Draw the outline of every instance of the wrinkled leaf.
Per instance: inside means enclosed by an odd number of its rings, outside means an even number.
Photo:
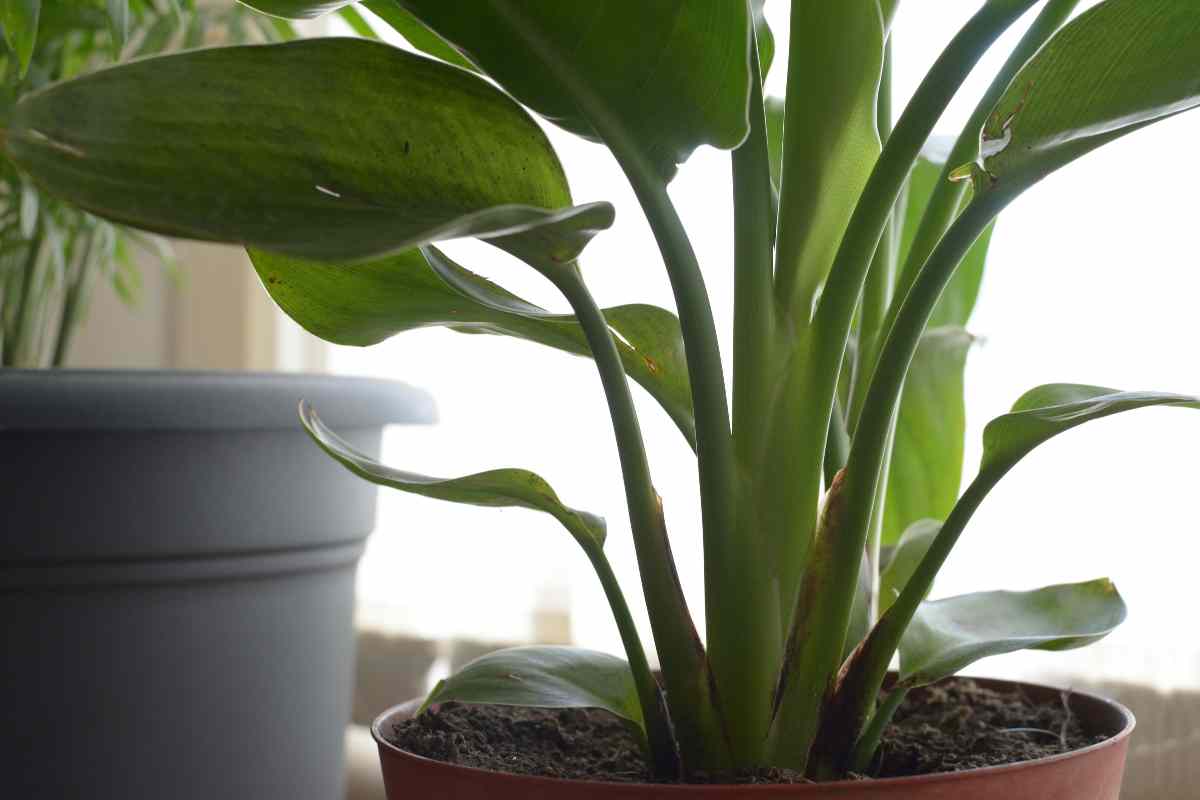
[[[1088,10],[1066,25],[1021,69],[995,107],[981,135],[982,170],[975,171],[976,191],[997,190],[1016,194],[1050,172],[1097,147],[1145,125],[1200,104],[1200,3],[1171,0],[1108,0]]]
[[[357,0],[238,0],[243,4],[263,13],[286,19],[313,19],[357,2]]]
[[[889,559],[880,577],[879,613],[884,613],[903,589],[925,555],[941,528],[941,522],[933,519],[921,519],[909,525],[893,548]]]
[[[548,708],[592,708],[606,710],[633,724],[640,730],[645,726],[632,673],[626,661],[605,653],[573,647],[537,645],[511,648],[490,653],[472,661],[455,674],[437,684],[424,702],[418,714],[425,713],[434,705],[452,701],[471,704],[488,704]]]
[[[922,604],[903,637],[900,647],[900,682],[906,686],[919,686],[950,676],[981,658],[1025,649],[1064,650],[1086,646],[1104,637],[1125,619],[1126,606],[1110,579],[1100,579],[1084,583],[1058,585],[1027,592],[996,591],[968,594]]]
[[[9,46],[16,55],[20,66],[20,73],[23,77],[32,58],[36,42],[41,5],[41,0],[4,0],[2,8],[3,14],[0,23],[3,27],[5,38]]]
[[[965,421],[964,372],[966,359],[974,338],[958,326],[930,329],[923,336],[908,373],[902,395],[888,477],[882,536],[883,545],[895,544],[908,525],[923,518],[945,519],[957,499],[962,477]]]
[[[427,28],[400,4],[399,0],[366,0],[362,5],[385,22],[415,48],[442,61],[473,71],[478,71],[461,53],[435,33]]]
[[[206,49],[126,63],[27,95],[16,107],[6,143],[11,156],[47,189],[100,216],[159,233],[243,244],[314,260],[365,259],[443,238],[501,234],[517,242],[547,248],[550,260],[571,260],[585,239],[576,228],[551,225],[578,214],[595,215],[594,205],[551,212],[571,204],[560,162],[537,125],[518,105],[481,79],[462,70],[368,40],[327,38],[271,45]],[[538,229],[564,231],[562,239],[535,234]]]
[[[577,99],[552,78],[571,69],[597,95],[609,113],[617,117],[666,178],[702,143],[729,150],[740,144],[748,133],[750,15],[746,3],[723,0],[664,0],[648,4],[642,0],[608,0],[602,3],[575,3],[558,0],[456,0],[400,0],[417,18],[452,44],[523,103],[555,123],[579,135],[595,139],[593,128],[581,113]],[[538,43],[548,46],[553,61],[546,64],[538,54]]]
[[[326,427],[306,401],[300,405],[301,420],[310,435],[324,451],[352,472],[372,483],[431,498],[465,504],[489,507],[518,507],[545,512],[559,521],[585,549],[601,547],[607,534],[604,519],[588,513],[569,508],[562,504],[549,484],[538,475],[523,469],[498,469],[452,479],[440,479],[387,467],[355,449]]]
[[[1109,388],[1074,384],[1046,384],[1030,390],[1015,403],[1011,412],[994,419],[985,427],[983,435],[984,451],[979,473],[1006,469],[1017,462],[1037,446],[1056,435],[1086,422],[1129,410],[1158,405],[1173,405],[1200,408],[1200,397],[1158,392],[1123,392]]]
[[[431,247],[427,251],[439,268],[435,271],[418,250],[409,250],[375,261],[346,265],[330,265],[254,250],[248,253],[267,291],[284,312],[312,334],[338,344],[368,346],[404,331],[429,326],[446,326],[463,333],[486,333],[513,336],[579,355],[591,356],[585,337],[574,316],[552,314],[451,261]],[[678,321],[669,311],[647,305],[626,305],[603,311],[616,336],[616,343],[626,372],[657,399],[688,439],[694,442],[694,424],[686,364]]]

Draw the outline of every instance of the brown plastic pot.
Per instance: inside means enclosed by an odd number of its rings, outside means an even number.
[[[707,786],[635,784],[576,781],[515,775],[453,765],[414,755],[388,742],[381,734],[395,723],[411,717],[419,705],[415,700],[392,708],[375,719],[371,729],[378,746],[388,800],[647,800],[672,799],[737,800],[1022,800],[1118,800],[1129,738],[1135,723],[1132,713],[1120,704],[1089,694],[1077,692],[1071,694],[1071,709],[1087,729],[1106,733],[1106,740],[1066,754],[1002,766],[913,777],[800,785]],[[1021,690],[1034,702],[1058,702],[1060,690],[1040,685],[976,678],[982,686],[1005,691]]]

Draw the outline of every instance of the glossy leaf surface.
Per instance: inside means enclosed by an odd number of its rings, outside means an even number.
[[[1027,592],[996,591],[969,594],[921,604],[900,644],[900,682],[906,686],[919,686],[952,675],[980,658],[1026,649],[1063,650],[1085,646],[1103,638],[1125,619],[1126,605],[1110,580],[1100,579],[1086,583],[1058,585]]]
[[[471,704],[489,704],[549,708],[593,708],[606,710],[642,729],[643,721],[633,677],[627,662],[606,653],[573,647],[539,645],[510,648],[487,654],[469,663],[458,672],[437,684],[425,701],[419,714],[437,704],[452,701]]]
[[[908,526],[895,544],[889,548],[889,555],[880,576],[879,612],[884,613],[907,584],[940,530],[942,522],[932,519],[921,519]]]
[[[239,0],[239,2],[263,13],[287,19],[313,19],[357,2],[357,0]]]
[[[402,6],[400,0],[365,0],[362,5],[385,22],[415,48],[438,59],[472,71],[477,71],[475,67],[451,45],[426,27]]]
[[[520,239],[523,231],[547,225],[571,199],[560,164],[540,129],[518,105],[481,79],[462,70],[369,40],[330,38],[257,46],[206,49],[132,62],[68,81],[25,97],[16,107],[6,143],[11,156],[47,189],[100,216],[169,235],[233,242],[310,259],[364,259],[442,238],[501,234]],[[582,244],[572,238],[548,243],[551,259],[570,260]]]
[[[994,419],[985,427],[983,435],[984,452],[980,469],[981,474],[1011,466],[1040,444],[1058,434],[1089,421],[1125,411],[1156,405],[1177,405],[1200,408],[1200,399],[1192,396],[1157,392],[1123,392],[1109,388],[1074,384],[1047,384],[1029,391],[1015,403],[1011,412]]]
[[[457,478],[441,479],[391,468],[356,450],[325,426],[311,406],[302,401],[300,410],[301,420],[309,434],[324,451],[352,472],[372,483],[431,498],[465,504],[489,507],[519,507],[544,512],[558,520],[586,550],[602,546],[606,535],[606,527],[603,519],[589,513],[569,508],[563,505],[550,485],[538,475],[523,469],[497,469]]]
[[[563,128],[593,139],[591,124],[580,114],[578,102],[548,75],[570,68],[597,94],[609,112],[619,118],[666,179],[702,143],[729,150],[741,143],[748,131],[747,109],[749,86],[749,11],[746,3],[723,0],[608,0],[602,3],[565,3],[558,0],[457,0],[401,0],[411,12],[525,104]],[[543,63],[529,37],[534,35],[551,49],[555,63]]]
[[[1109,0],[1098,4],[1067,24],[1022,68],[996,106],[983,131],[981,149],[983,172],[976,173],[976,190],[1019,191],[1064,164],[1105,143],[1149,123],[1200,104],[1200,4],[1175,0]]]
[[[428,255],[437,265],[436,271],[419,251],[410,250],[370,262],[341,265],[313,262],[252,249],[249,254],[264,286],[283,311],[312,334],[338,344],[365,346],[375,344],[403,331],[432,326],[445,326],[461,332],[508,335],[587,357],[591,353],[582,330],[573,315],[552,314],[453,262],[438,250],[429,247]],[[695,438],[686,363],[677,318],[665,309],[639,303],[606,309],[603,313],[616,335],[616,345],[627,374],[645,388],[673,419],[690,442]]]
[[[895,544],[908,525],[923,518],[945,519],[957,499],[962,475],[965,425],[964,372],[967,355],[975,339],[959,326],[930,329],[922,338],[905,382],[896,428],[888,479],[882,534],[883,545]]]

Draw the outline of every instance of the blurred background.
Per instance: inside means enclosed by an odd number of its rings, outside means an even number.
[[[1033,653],[1003,656],[972,667],[975,673],[1104,688],[1129,701],[1142,720],[1130,764],[1132,800],[1192,797],[1200,772],[1185,756],[1200,749],[1200,633],[1193,614],[1200,534],[1195,494],[1200,466],[1200,413],[1152,408],[1069,432],[1035,451],[988,497],[944,571],[934,596],[988,589],[1021,589],[1108,575],[1129,603],[1129,621],[1099,645],[1065,654]],[[502,466],[528,467],[547,477],[567,504],[606,515],[611,530],[607,552],[644,623],[614,443],[592,363],[518,341],[434,330],[412,332],[370,349],[332,347],[316,340],[276,312],[239,249],[179,242],[174,276],[146,263],[138,302],[132,311],[111,291],[97,291],[67,366],[309,370],[396,378],[428,389],[437,397],[442,422],[433,428],[394,428],[385,438],[384,457],[390,464],[438,476]],[[1045,381],[1199,393],[1200,275],[1195,187],[1200,181],[1200,114],[1186,114],[1113,143],[1037,185],[1001,216],[992,242],[983,289],[970,329],[981,339],[967,362],[967,478],[979,461],[981,428],[1026,390]],[[386,492],[381,498],[378,527],[359,571],[358,621],[365,634],[357,717],[368,717],[479,649],[511,642],[569,642],[619,653],[619,640],[587,562],[552,520],[517,510],[475,509]],[[645,301],[672,308],[671,294],[653,239],[627,184],[606,150],[545,125],[570,175],[575,201],[609,200],[617,206],[617,224],[590,245],[582,265],[600,305]],[[721,330],[728,332],[732,318],[729,154],[702,147],[680,171],[670,191],[697,246]],[[699,507],[692,454],[664,414],[640,393],[638,398],[657,487],[663,496],[679,570],[698,623],[703,616]],[[895,109],[901,109],[922,76],[977,4],[916,1],[901,4],[893,33]],[[464,242],[445,247],[460,263],[553,310],[566,305],[538,275],[486,245]],[[1019,23],[988,55],[945,115],[937,132],[955,135],[1025,25]],[[784,92],[788,4],[772,0],[765,6],[779,45],[767,92]],[[340,18],[310,25],[309,32],[352,33]]]

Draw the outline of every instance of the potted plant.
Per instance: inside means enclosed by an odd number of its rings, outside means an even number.
[[[300,414],[316,443],[353,472],[380,485],[456,502],[534,508],[558,518],[594,564],[625,646],[625,659],[574,649],[526,647],[482,658],[440,684],[422,704],[388,711],[375,725],[390,796],[646,798],[672,796],[1116,798],[1132,717],[1111,703],[1077,696],[1068,712],[1097,743],[1052,757],[978,770],[846,784],[845,779],[878,774],[880,740],[902,703],[933,703],[928,689],[981,657],[1024,648],[1069,649],[1103,638],[1125,615],[1121,598],[1108,580],[924,601],[940,567],[984,496],[1026,453],[1064,430],[1114,413],[1152,405],[1197,405],[1194,397],[1067,384],[1037,386],[987,427],[979,475],[958,495],[961,436],[961,366],[989,228],[999,211],[1053,170],[1128,132],[1200,104],[1200,7],[1171,0],[1106,0],[1071,19],[1073,0],[989,0],[950,42],[893,126],[889,122],[887,37],[895,2],[793,3],[786,99],[763,99],[761,85],[775,49],[756,2],[569,4],[512,0],[367,2],[428,58],[362,39],[318,39],[271,46],[214,49],[132,63],[46,89],[19,104],[4,136],[10,156],[42,186],[102,216],[156,232],[243,243],[270,294],[291,317],[329,341],[365,345],[426,324],[515,336],[595,358],[617,440],[634,543],[662,675],[655,677],[603,549],[605,527],[597,516],[565,506],[542,477],[513,468],[442,480],[389,468],[334,434],[306,404]],[[486,737],[482,728],[462,733],[452,700],[467,707],[601,708],[627,724],[648,776],[673,785],[521,777],[422,758],[392,744],[396,729],[441,728],[444,757]],[[529,110],[613,150],[655,232],[680,315],[642,305],[599,310],[585,287],[578,261],[589,239],[613,222],[610,204],[573,205],[565,174]],[[735,230],[732,413],[700,265],[665,189],[677,166],[700,143],[731,150]],[[627,381],[642,384],[696,449],[703,508],[707,641],[701,643],[683,600]],[[450,260],[434,242],[477,236],[529,265],[562,292],[574,315],[552,315]],[[985,49],[1035,5],[1037,16],[944,158],[927,146],[934,123]],[[563,741],[587,726],[576,717],[529,719],[512,710],[493,726],[512,733],[541,725]],[[252,0],[270,14],[312,17],[348,3],[310,0]],[[688,786],[738,781],[817,781],[785,786]],[[1023,688],[1043,703],[1049,690]]]
[[[354,567],[373,524],[375,494],[312,451],[292,412],[299,397],[321,397],[352,427],[360,446],[377,453],[384,423],[429,421],[433,408],[425,395],[398,384],[331,377],[57,369],[64,361],[94,286],[107,282],[132,303],[139,277],[131,255],[139,248],[166,255],[166,242],[102,219],[41,191],[5,157],[0,178],[0,339],[0,484],[5,506],[0,561],[0,627],[4,628],[2,794],[23,797],[241,797],[324,800],[341,792],[354,651],[352,620]],[[9,3],[3,6],[5,95],[0,118],[8,119],[20,98],[59,80],[96,69],[108,60],[201,45],[209,38],[277,40],[291,28],[241,7],[193,7],[190,2]],[[296,733],[265,756],[256,746],[263,730],[283,721]]]

